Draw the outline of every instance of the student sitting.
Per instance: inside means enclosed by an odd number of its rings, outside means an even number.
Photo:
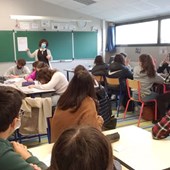
[[[135,80],[139,80],[141,83],[141,96],[143,101],[147,101],[153,99],[155,99],[158,94],[151,90],[154,83],[164,83],[164,78],[159,75],[156,71],[152,56],[147,54],[141,54],[139,57],[139,65],[134,67],[134,75],[133,75]],[[133,92],[134,98],[137,98],[137,92]]]
[[[8,78],[14,78],[23,77],[27,76],[30,72],[29,68],[26,66],[25,67],[26,63],[25,59],[18,59],[16,62],[16,66],[13,66],[11,67],[5,72],[4,76]]]
[[[41,84],[31,85],[28,87],[32,88],[43,89],[47,90],[54,89],[57,91],[52,95],[52,106],[56,106],[58,100],[61,94],[63,94],[66,89],[68,85],[68,82],[64,74],[57,70],[52,70],[46,67],[38,71],[37,75],[37,79],[40,83]]]
[[[114,58],[114,62],[109,66],[108,75],[106,76],[113,78],[119,78],[121,82],[122,86],[122,89],[126,89],[126,82],[125,82],[127,78],[132,79],[133,79],[133,74],[125,65],[125,59],[123,55],[121,54],[116,54]]]
[[[123,95],[122,96],[121,103],[124,107],[125,109],[126,105],[126,104],[128,100],[128,96],[127,92],[126,81],[127,77],[129,79],[133,79],[133,74],[125,64],[125,57],[121,54],[116,54],[114,58],[114,62],[110,64],[107,77],[114,78],[119,78],[119,79],[121,86]],[[108,90],[108,94],[111,98],[112,93],[117,90],[119,89],[115,88],[115,89],[111,87],[111,89],[109,86]],[[130,104],[129,111],[131,110],[131,111],[133,110],[133,106],[134,105]]]
[[[48,168],[45,164],[41,162],[27,150],[26,146],[22,145],[17,142],[12,142],[10,143],[7,139],[14,131],[20,127],[21,123],[21,119],[22,113],[20,112],[20,108],[22,103],[22,99],[24,98],[23,94],[12,87],[0,86],[0,138],[0,169],[5,170],[32,170],[35,168],[37,169],[36,165],[42,169],[42,170]]]
[[[103,57],[100,55],[96,56],[96,57],[94,61],[95,66],[92,68],[91,72],[93,75],[100,76],[105,76],[107,74],[108,66],[105,62],[104,64]]]
[[[130,64],[130,60],[127,54],[122,52],[120,53],[123,57],[124,55],[125,61],[125,65],[131,72],[133,70]]]
[[[83,126],[85,127],[75,127],[65,130],[60,136],[54,145],[52,151],[51,164],[48,170],[102,170],[121,170],[121,166],[118,162],[113,160],[113,155],[111,145],[107,138],[100,131],[93,127],[87,126]]]
[[[163,139],[169,136],[170,134],[170,109],[169,112],[162,118],[160,122],[159,122],[155,125],[154,126],[152,129],[152,134],[154,139]]]
[[[36,80],[37,74],[38,71],[43,68],[46,67],[48,68],[49,67],[48,64],[45,63],[40,61],[36,61],[31,65],[33,66],[33,70],[32,73],[25,77],[26,80],[30,82],[31,81],[32,81]]]
[[[92,76],[85,70],[81,70],[77,72],[76,72],[73,77],[68,86],[67,90],[63,93],[58,101],[56,110],[52,119],[51,130],[51,142],[55,142],[63,131],[68,128],[75,125],[88,125],[92,126],[101,130],[101,128],[103,124],[103,119],[100,115],[99,117],[96,108],[97,104],[94,86],[94,82]]]
[[[135,80],[139,80],[141,84],[141,96],[143,101],[147,101],[150,100],[155,99],[157,98],[159,94],[151,90],[153,86],[154,83],[164,83],[164,78],[157,73],[155,68],[155,64],[154,64],[152,56],[147,54],[141,54],[139,57],[139,65],[135,67],[134,68],[134,78]],[[162,116],[163,112],[159,112],[159,103],[158,106],[158,119],[162,118]],[[133,96],[135,99],[138,98],[138,92],[134,91],[133,92]]]
[[[168,54],[165,58],[160,64],[157,70],[158,73],[162,73],[163,76],[166,76],[166,73],[170,73],[170,65],[169,67],[170,63],[170,53],[168,53]]]

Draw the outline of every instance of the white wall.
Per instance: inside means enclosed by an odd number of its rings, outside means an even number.
[[[70,19],[81,19],[92,20],[92,22],[88,23],[87,27],[90,28],[92,27],[90,26],[96,26],[94,27],[100,28],[101,26],[101,21],[97,19],[85,15],[63,8],[56,5],[50,4],[41,0],[0,0],[1,5],[0,6],[0,13],[1,19],[0,30],[8,30],[15,29],[16,21],[10,19],[10,15],[28,15],[39,16],[56,17]]]

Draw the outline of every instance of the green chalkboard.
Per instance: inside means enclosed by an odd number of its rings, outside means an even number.
[[[0,31],[0,62],[8,62],[16,60],[14,58],[14,53],[13,38],[13,31]]]
[[[62,32],[36,31],[17,31],[15,35],[16,39],[16,43],[17,41],[17,37],[27,37],[28,41],[28,46],[31,52],[33,52],[37,49],[39,48],[39,41],[42,39],[47,39],[48,43],[49,43],[48,48],[51,52],[53,57],[53,60],[59,60],[72,59],[72,33],[70,32]],[[16,44],[16,48],[17,48],[16,52],[17,58],[24,58],[28,61],[33,61],[34,59],[29,58],[26,53],[27,52],[19,52],[18,49],[17,42]]]
[[[97,32],[74,32],[74,51],[75,59],[80,59],[91,58],[95,58],[97,54]]]
[[[17,37],[27,37],[28,41],[28,46],[31,52],[34,52],[38,47],[39,41],[43,38],[47,39],[49,43],[49,47],[48,47],[51,51],[54,60],[60,60],[73,59],[73,57],[76,59],[94,58],[97,54],[97,32],[66,32],[34,31],[15,31],[14,35],[15,39],[16,47],[16,58],[23,58],[27,60],[28,61],[34,61],[34,59],[29,58],[26,53],[27,52],[19,52],[18,50],[17,41]],[[0,62],[11,62],[15,60],[14,53],[13,31],[9,31],[0,31],[0,45],[1,43],[0,52]],[[74,52],[74,57],[73,55]]]

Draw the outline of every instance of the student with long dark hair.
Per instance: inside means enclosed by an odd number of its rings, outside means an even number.
[[[135,67],[134,68],[134,74],[133,76],[135,80],[139,80],[141,84],[141,96],[143,101],[151,100],[156,98],[158,94],[151,90],[154,83],[163,83],[165,79],[156,72],[155,64],[154,64],[152,56],[147,54],[141,54],[139,57],[139,65]],[[137,92],[133,92],[134,97],[137,97]]]
[[[91,75],[86,70],[82,70],[75,73],[66,90],[61,96],[59,100],[58,101],[56,110],[52,119],[51,132],[51,142],[55,142],[64,130],[72,126],[77,125],[88,125],[92,126],[101,130],[101,128],[103,124],[103,119],[100,115],[99,117],[96,109],[97,105],[95,91],[94,87],[94,83]]]
[[[97,129],[93,127],[87,126],[78,126],[66,130],[62,133],[56,142],[53,147],[51,160],[51,164],[48,170],[102,170],[116,170],[121,169],[121,167],[119,163],[114,161],[113,158],[112,150],[111,145],[107,138]],[[116,168],[114,165],[115,163],[117,166]]]

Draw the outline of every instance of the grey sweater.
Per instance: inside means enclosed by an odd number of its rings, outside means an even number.
[[[134,69],[134,74],[133,76],[135,80],[139,80],[141,84],[141,93],[144,94],[148,95],[151,94],[151,90],[150,90],[154,83],[162,83],[164,82],[164,78],[157,73],[156,72],[156,76],[152,78],[148,77],[146,73],[140,73],[141,69],[142,70],[141,66],[135,66]]]
[[[30,72],[30,71],[28,67],[26,66],[24,66],[20,69],[17,68],[17,66],[13,66],[11,67],[5,72],[4,76],[9,77],[7,76],[14,75],[18,75],[19,77],[23,77],[31,73]]]

